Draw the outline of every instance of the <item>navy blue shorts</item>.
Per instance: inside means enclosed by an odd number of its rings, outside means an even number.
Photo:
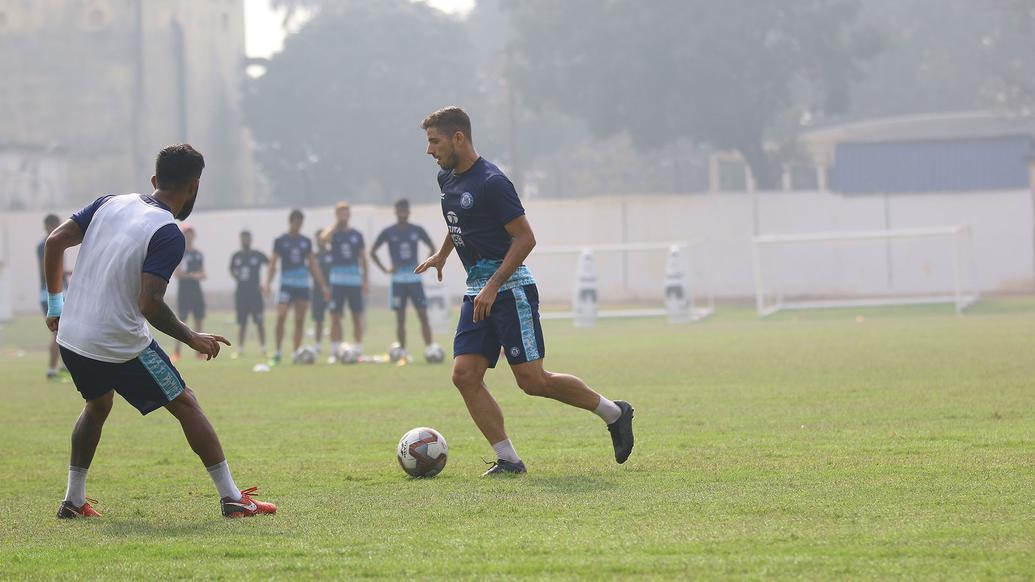
[[[244,326],[250,317],[257,326],[263,324],[264,301],[261,292],[258,287],[246,287],[238,286],[235,295],[235,305],[238,325]]]
[[[282,305],[294,303],[298,301],[310,301],[311,291],[310,287],[303,287],[281,286],[278,296],[278,304]]]
[[[505,352],[508,362],[512,365],[538,360],[545,357],[545,344],[540,320],[538,291],[534,284],[499,292],[490,312],[489,319],[473,323],[473,296],[464,296],[454,343],[454,357],[465,354],[481,354],[489,361],[489,367],[494,368],[499,358],[501,347]]]
[[[364,310],[364,300],[361,286],[349,285],[332,285],[331,290],[331,300],[329,306],[331,313],[340,314],[344,311],[347,302],[351,314],[361,314]]]
[[[85,400],[94,400],[114,390],[144,415],[164,406],[182,393],[186,386],[179,373],[155,340],[150,345],[134,359],[121,363],[103,362],[82,356],[61,346],[60,351],[64,363],[77,389]]]
[[[427,302],[422,282],[405,283],[392,282],[390,287],[389,300],[390,309],[399,310],[405,309],[408,301],[412,301],[415,309],[422,310],[427,308]]]

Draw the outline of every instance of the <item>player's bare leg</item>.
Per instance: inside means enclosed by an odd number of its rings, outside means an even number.
[[[452,379],[464,400],[470,415],[483,435],[492,446],[497,456],[497,460],[483,476],[503,474],[520,474],[525,472],[525,468],[505,431],[503,415],[498,403],[488,390],[484,382],[484,376],[489,364],[485,357],[479,354],[464,354],[455,357]]]
[[[310,302],[304,300],[294,301],[294,324],[293,347],[293,351],[297,352],[302,343],[303,337],[305,316]]]
[[[423,339],[426,346],[433,344],[433,336],[426,309],[424,308],[417,308],[416,311],[420,322]]]
[[[60,518],[98,517],[100,516],[87,501],[85,494],[85,485],[86,477],[100,439],[103,426],[112,408],[114,391],[110,391],[102,396],[86,402],[72,432],[70,462],[67,488],[65,498],[60,505],[57,515]]]
[[[221,507],[224,517],[244,517],[262,514],[274,514],[277,510],[276,505],[255,501],[248,494],[254,492],[254,488],[242,491],[237,486],[233,480],[217,434],[202,410],[192,390],[186,387],[179,396],[164,406],[180,423],[185,436],[192,449],[202,461],[216,486],[221,498]]]
[[[290,304],[282,303],[278,303],[276,311],[277,318],[275,326],[275,337],[276,347],[275,358],[279,358],[282,352],[282,347],[285,331],[285,322]]]
[[[343,311],[331,311],[329,315],[331,319],[330,332],[330,340],[332,346],[336,346],[343,340],[342,323]]]
[[[362,345],[363,341],[365,324],[365,314],[362,312],[358,312],[354,310],[350,310],[352,321],[354,341],[356,345]]]
[[[397,340],[401,347],[405,349],[406,345],[406,333],[405,312],[405,308],[395,309],[396,319],[396,332]]]
[[[260,349],[265,353],[266,345],[266,336],[264,326],[264,320],[260,317],[255,319],[255,324],[259,340]]]
[[[247,320],[243,323],[239,324],[238,331],[238,340],[237,344],[239,352],[243,352],[245,343],[246,336]]]
[[[632,421],[634,410],[626,401],[611,401],[591,389],[578,377],[568,374],[545,371],[543,358],[534,361],[510,365],[519,387],[527,394],[554,399],[572,406],[593,412],[604,420],[612,436],[616,460],[623,464],[632,451],[633,445]]]

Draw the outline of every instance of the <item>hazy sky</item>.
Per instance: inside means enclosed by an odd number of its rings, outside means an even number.
[[[246,40],[246,53],[252,57],[269,57],[281,48],[285,34],[282,25],[282,14],[276,12],[271,9],[269,0],[245,0]],[[433,6],[450,13],[463,13],[473,8],[476,0],[414,0],[424,1]]]

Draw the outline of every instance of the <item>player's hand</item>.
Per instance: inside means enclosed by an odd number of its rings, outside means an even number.
[[[47,317],[46,320],[46,325],[48,329],[52,332],[57,332],[59,328],[59,321],[60,317]]]
[[[474,299],[473,321],[476,323],[488,318],[498,293],[498,287],[491,283],[485,286]]]
[[[206,360],[210,360],[218,356],[220,349],[220,343],[230,346],[231,342],[224,337],[217,335],[205,333],[194,333],[187,345],[198,352],[206,356]]]
[[[437,277],[438,281],[442,281],[442,272],[445,262],[445,258],[440,258],[438,254],[434,254],[415,268],[414,272],[418,274],[424,273],[426,271],[431,268],[435,268],[437,271]]]

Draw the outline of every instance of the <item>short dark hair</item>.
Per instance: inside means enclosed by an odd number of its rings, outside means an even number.
[[[55,226],[59,225],[60,221],[59,217],[54,214],[48,214],[44,219],[43,224],[48,227]]]
[[[252,234],[250,230],[245,229],[240,232],[240,236],[252,236]]]
[[[297,219],[304,219],[304,213],[299,209],[292,209],[289,215],[289,222]]]
[[[397,200],[394,204],[395,208],[409,208],[410,204],[409,200],[405,198],[402,198]]]
[[[458,131],[462,132],[468,141],[472,141],[472,134],[470,117],[462,108],[455,106],[451,106],[436,111],[425,117],[421,124],[421,128],[425,130],[431,128],[435,128],[451,136]]]
[[[205,165],[204,159],[201,153],[188,144],[178,144],[164,147],[156,156],[155,174],[159,188],[177,188],[185,186],[192,181],[200,178]]]

